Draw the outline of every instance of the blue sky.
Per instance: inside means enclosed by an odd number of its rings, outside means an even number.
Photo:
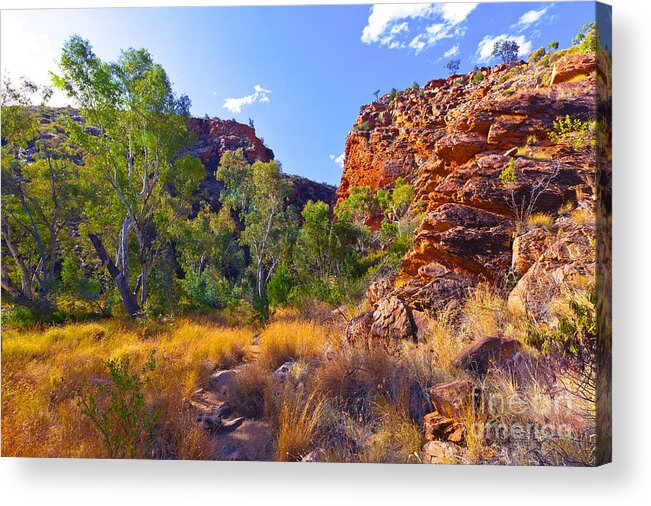
[[[98,9],[2,11],[1,52],[3,73],[16,78],[23,75],[42,82],[47,80],[48,70],[53,70],[64,40],[74,33],[89,39],[100,57],[112,61],[124,47],[146,47],[165,68],[176,90],[192,98],[192,114],[234,118],[244,123],[253,118],[257,133],[274,151],[285,171],[334,184],[339,183],[345,139],[362,104],[372,101],[375,89],[384,93],[447,75],[444,64],[452,58],[461,59],[461,71],[497,63],[489,57],[495,39],[503,37],[518,41],[523,55],[556,39],[565,48],[582,25],[595,19],[593,2],[513,3],[387,4],[383,5],[118,9]]]

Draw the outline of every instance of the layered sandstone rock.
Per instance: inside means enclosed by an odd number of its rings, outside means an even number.
[[[517,178],[512,194],[517,203],[530,201],[540,181],[547,181],[529,210],[557,216],[559,208],[593,193],[595,164],[594,150],[588,145],[579,149],[569,143],[553,143],[548,137],[555,121],[566,116],[586,122],[596,119],[596,87],[604,79],[594,55],[569,51],[540,56],[534,64],[520,63],[480,69],[482,80],[474,83],[474,73],[431,81],[421,88],[408,90],[391,100],[388,95],[362,108],[352,131],[347,138],[344,171],[337,195],[340,200],[346,197],[352,187],[366,185],[373,189],[392,187],[399,176],[414,184],[417,202],[426,209],[423,220],[415,232],[413,246],[403,259],[402,272],[369,297],[375,312],[387,299],[397,298],[410,310],[430,311],[460,299],[469,287],[483,280],[499,285],[508,275],[519,281],[510,302],[531,311],[540,299],[549,295],[548,286],[581,275],[590,275],[594,269],[594,253],[589,246],[595,231],[587,225],[557,225],[554,234],[541,230],[516,233],[516,222],[510,195],[499,176],[512,159]],[[382,322],[373,321],[376,334]]]

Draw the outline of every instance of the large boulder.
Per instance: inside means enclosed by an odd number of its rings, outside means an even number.
[[[486,337],[478,340],[458,355],[453,361],[453,365],[463,369],[467,372],[476,377],[483,378],[491,367],[496,367],[508,369],[514,357],[522,348],[521,343],[514,339],[505,339],[497,337]]]
[[[472,382],[468,380],[457,380],[449,383],[435,385],[429,389],[429,394],[434,408],[442,417],[460,420],[463,416],[465,410],[469,408],[474,409],[479,398],[478,390]]]
[[[576,223],[569,218],[560,218],[555,225],[555,232],[530,249],[541,252],[532,264],[534,254],[523,260],[523,254],[518,252],[517,258],[522,267],[531,264],[508,297],[509,306],[514,310],[523,310],[531,317],[542,320],[549,316],[550,302],[561,293],[562,288],[576,283],[580,284],[595,277],[595,243],[596,231],[594,222]],[[531,237],[524,234],[523,242],[530,241]]]
[[[379,301],[373,314],[373,322],[370,329],[372,336],[383,339],[389,340],[416,339],[416,332],[410,308],[406,305],[396,296],[389,296]]]
[[[583,76],[587,77],[591,74],[596,71],[596,59],[594,54],[590,53],[584,54],[576,54],[563,56],[554,64],[550,81],[551,86],[565,82]]]

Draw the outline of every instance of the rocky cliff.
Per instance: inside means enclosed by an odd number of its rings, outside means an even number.
[[[582,276],[594,278],[594,178],[596,169],[594,144],[597,107],[597,83],[604,84],[608,80],[602,55],[581,52],[576,48],[546,55],[543,49],[532,54],[528,63],[523,61],[432,81],[398,94],[394,93],[362,107],[352,131],[347,135],[344,170],[337,198],[344,199],[352,187],[366,185],[374,189],[391,187],[398,176],[414,184],[418,201],[427,209],[414,237],[413,246],[403,259],[401,273],[371,287],[369,301],[373,303],[373,316],[366,315],[368,326],[379,330],[384,320],[388,321],[405,311],[412,328],[402,333],[409,334],[416,330],[415,312],[433,310],[460,296],[468,287],[482,281],[513,289],[508,300],[533,312],[541,310],[541,301],[548,300],[565,281]],[[508,186],[501,175],[510,166],[516,179]],[[573,123],[565,132],[553,123],[568,117]],[[542,224],[526,222],[533,213],[545,213]],[[526,207],[524,221],[518,208]]]
[[[200,185],[213,208],[217,208],[219,204],[219,196],[223,186],[215,177],[215,172],[220,162],[221,156],[227,151],[234,151],[241,149],[249,163],[257,161],[267,162],[274,159],[274,154],[257,136],[254,128],[237,122],[233,120],[224,120],[217,118],[190,118],[187,128],[194,137],[194,141],[186,151],[201,160],[206,172],[206,176]],[[323,183],[316,182],[299,176],[291,175],[285,176],[293,182],[293,189],[289,203],[301,209],[308,200],[319,200],[330,204],[334,203],[336,196],[336,187]]]

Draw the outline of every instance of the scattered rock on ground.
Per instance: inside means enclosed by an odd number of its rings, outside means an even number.
[[[422,459],[424,463],[433,464],[467,464],[471,463],[467,449],[453,443],[442,441],[429,441],[423,446],[422,455]]]

